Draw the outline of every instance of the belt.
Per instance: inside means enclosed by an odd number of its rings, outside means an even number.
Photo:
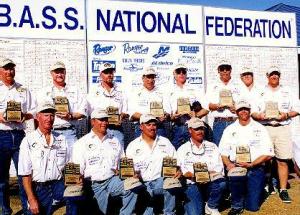
[[[214,121],[218,121],[217,122],[219,121],[232,122],[236,120],[238,118],[234,117],[216,117],[215,116]]]
[[[92,184],[97,183],[97,184],[101,184],[107,181],[108,179],[104,180],[94,180],[93,179]]]
[[[278,127],[282,126],[284,125],[278,124],[272,124],[266,123],[268,124],[264,124],[265,126]]]
[[[34,180],[33,184],[37,186],[48,186],[56,183],[60,181],[61,180],[49,180],[51,181],[41,182],[35,182]]]
[[[66,127],[54,128],[54,130],[73,130],[74,128],[74,126],[69,126],[71,127]]]

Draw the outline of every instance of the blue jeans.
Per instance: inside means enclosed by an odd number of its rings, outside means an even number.
[[[74,144],[77,140],[78,139],[76,135],[76,131],[75,127],[71,127],[71,128],[63,130],[59,130],[58,128],[58,130],[54,129],[55,131],[56,132],[64,136],[65,136],[66,139],[69,147],[71,152]]]
[[[235,121],[214,121],[213,124],[213,137],[214,143],[218,146],[220,142],[221,138],[226,127],[233,123]]]
[[[140,124],[139,123],[135,123],[134,126],[135,129],[134,138],[136,138],[140,136],[142,132],[140,128]],[[168,138],[167,135],[166,131],[165,130],[162,126],[158,126],[157,129],[157,135],[162,136]]]
[[[137,198],[137,194],[134,193],[130,191],[125,191],[124,188],[124,184],[122,180],[117,176],[114,176],[109,179],[108,179],[103,182],[93,182],[92,187],[94,193],[94,197],[97,201],[99,208],[103,214],[106,214],[108,204],[109,196],[115,197],[113,196],[121,196],[122,198],[122,202],[123,204],[119,214],[122,215],[127,215],[132,214],[135,207],[136,202]]]
[[[204,185],[192,184],[187,185],[185,191],[185,200],[184,204],[185,214],[188,215],[199,215],[203,214],[204,203],[206,198],[204,197],[207,196],[207,203],[209,207],[214,209],[218,209],[223,193],[226,187],[226,184],[225,179],[221,178],[223,179],[218,179],[214,181]]]
[[[179,147],[190,139],[190,136],[187,125],[186,124],[182,125],[176,125],[176,123],[173,127],[173,132],[172,145],[175,147],[176,151]]]
[[[256,168],[249,169],[246,176],[229,177],[229,187],[231,194],[232,201],[230,206],[235,209],[241,209],[245,208],[246,210],[253,211],[258,211],[262,202],[263,194],[265,183],[265,172],[263,167],[254,167]]]
[[[0,130],[0,211],[2,211],[2,214],[11,214],[12,212],[10,207],[9,196],[9,170],[11,162],[11,159],[13,159],[14,165],[18,173],[19,147],[23,138],[24,138],[25,134],[23,130],[16,130],[8,131]],[[22,182],[22,177],[18,175],[19,192],[22,206],[24,215],[28,213],[27,206],[27,198]]]
[[[164,197],[164,205],[163,210],[165,215],[171,215],[175,214],[175,210],[176,202],[175,203],[176,198],[175,193],[169,192],[171,191],[165,190],[163,188],[163,178],[161,177],[155,180],[146,182],[145,181],[146,190],[148,194],[149,194],[151,199],[147,200],[144,201],[146,205],[145,204],[146,208],[143,214],[146,215],[153,215],[154,213],[154,208],[148,203],[150,203],[152,198],[153,198],[156,196],[160,195]]]
[[[33,185],[35,193],[39,203],[40,209],[40,214],[44,214],[49,215],[53,214],[55,210],[55,206],[59,205],[63,203],[64,199],[63,195],[65,188],[63,180],[57,180],[59,181],[54,181],[42,183],[37,183],[33,182]],[[66,201],[66,214],[70,214],[69,211],[70,208],[69,201]]]

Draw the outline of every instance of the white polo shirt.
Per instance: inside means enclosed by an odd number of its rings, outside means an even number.
[[[34,114],[35,104],[34,100],[31,95],[30,91],[26,88],[25,88],[19,83],[15,82],[12,86],[8,87],[4,84],[2,83],[0,86],[0,112],[4,113],[6,110],[7,106],[7,102],[12,100],[16,102],[20,102],[21,103],[21,107],[22,113],[29,113]],[[24,123],[10,122],[6,122],[8,123],[0,123],[0,130],[12,130],[16,129],[18,130],[22,130],[26,127],[22,124]]]
[[[227,85],[225,85],[219,78],[215,83],[209,84],[208,87],[206,95],[207,101],[208,99],[208,104],[210,103],[215,104],[219,104],[219,95],[222,90],[229,90],[232,94],[232,96],[235,103],[238,99],[240,95],[239,87],[238,84],[234,83],[231,79]],[[225,109],[221,111],[217,110],[211,112],[211,115],[214,117],[236,117],[236,114],[231,112],[227,109]]]
[[[236,159],[236,146],[248,146],[250,149],[251,158],[251,162],[263,155],[274,156],[274,152],[273,145],[269,136],[268,132],[264,126],[257,122],[251,119],[249,124],[245,126],[241,125],[238,120],[233,123],[227,127],[224,131],[219,145],[219,149],[222,156],[228,156],[230,160],[234,162]]]
[[[110,106],[111,106],[115,107],[119,109],[119,113],[128,113],[127,108],[128,110],[127,103],[127,98],[123,92],[117,84],[115,83],[113,87],[110,92],[109,92],[99,84],[97,88],[90,92],[89,93],[87,97],[88,104],[88,108],[89,116],[93,110],[98,108],[101,109],[105,109]]]
[[[253,101],[257,102],[258,101],[261,99],[263,90],[263,86],[260,86],[256,84],[255,83],[251,89],[249,89],[241,80],[239,86],[240,94],[238,100],[240,99],[244,99],[248,100],[248,101],[252,106]]]
[[[170,157],[177,158],[175,148],[167,138],[161,136],[157,136],[151,149],[148,144],[142,139],[142,135],[128,144],[126,151],[126,156],[133,159],[134,165],[135,170],[141,172],[142,179],[145,181],[151,181],[161,177],[162,163],[164,157]]]
[[[78,113],[83,115],[87,115],[87,105],[86,100],[83,95],[81,95],[76,87],[67,85],[63,88],[59,89],[53,85],[47,87],[40,90],[37,96],[38,100],[45,100],[45,98],[49,99],[53,99],[58,96],[65,97],[68,99],[69,105],[70,113]],[[74,121],[70,121],[56,117],[55,118],[55,119],[53,127],[56,128],[69,127],[74,124]]]
[[[180,98],[188,98],[190,102],[190,106],[191,105],[196,101],[200,102],[200,103],[204,109],[209,110],[207,100],[205,99],[205,95],[198,90],[198,91],[187,84],[184,84],[182,88],[175,84],[173,88],[169,91],[169,97],[171,106],[171,110],[173,114],[176,113],[177,109],[177,99]]]
[[[80,164],[80,171],[82,175],[86,178],[91,178],[91,180],[102,181],[108,179],[114,175],[114,170],[118,169],[118,164],[121,156],[124,156],[124,152],[123,148],[119,142],[118,139],[109,134],[106,135],[102,140],[91,130],[90,132],[75,142],[73,147],[72,160],[75,163]]]
[[[218,148],[214,143],[204,140],[200,147],[198,148],[193,142],[191,138],[190,141],[187,142],[181,146],[179,148],[177,151],[178,163],[182,170],[183,174],[190,172],[194,174],[193,164],[198,162],[205,163],[207,164],[208,170],[209,172],[213,171],[217,173],[221,173],[223,176],[223,165],[220,153]],[[187,182],[192,183],[190,180]]]
[[[293,95],[291,91],[288,87],[284,87],[281,85],[275,90],[271,90],[273,89],[268,86],[264,86],[266,87],[263,89],[262,97],[260,101],[256,102],[253,108],[252,107],[252,112],[255,112],[260,113],[265,111],[265,103],[269,101],[278,103],[278,108],[280,112],[282,112],[286,113],[295,109],[295,104],[294,104],[297,100],[297,99],[293,97]],[[288,119],[277,123],[283,125],[287,125],[291,123],[291,119]],[[271,122],[273,120],[265,120],[260,122],[263,124],[266,124]]]
[[[20,146],[19,158],[18,169],[18,174],[22,176],[32,175],[32,180],[38,182],[44,182],[54,180],[58,180],[62,178],[62,172],[64,168],[66,163],[70,160],[70,153],[67,142],[64,136],[59,134],[54,131],[51,132],[50,144],[49,145],[46,143],[46,139],[39,129],[38,129],[26,135],[22,142]]]
[[[131,117],[135,112],[143,114],[149,114],[150,112],[150,103],[153,102],[161,102],[163,105],[164,112],[170,113],[170,104],[165,94],[161,91],[155,87],[154,89],[150,90],[149,90],[144,87],[143,88],[137,91],[138,92],[129,97],[128,102],[128,113],[129,113]]]

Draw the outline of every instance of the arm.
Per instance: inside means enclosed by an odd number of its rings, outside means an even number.
[[[22,177],[24,189],[26,193],[28,199],[29,207],[29,208],[33,215],[34,214],[38,214],[39,212],[39,208],[38,201],[35,195],[34,194],[32,187],[32,176],[30,175],[26,176],[24,176]]]
[[[252,162],[250,163],[238,163],[238,166],[246,168],[251,168],[261,164],[271,159],[273,157],[271,156],[263,155],[259,157]]]
[[[222,155],[222,157],[221,155],[223,163],[228,171],[236,166],[235,165],[235,164],[229,160],[230,159],[226,156]]]

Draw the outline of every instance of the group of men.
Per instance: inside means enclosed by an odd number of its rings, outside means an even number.
[[[102,64],[99,73],[101,80],[97,88],[86,96],[79,93],[78,89],[66,83],[66,68],[64,63],[58,61],[49,69],[54,84],[40,90],[33,97],[28,89],[15,81],[15,64],[11,59],[2,58],[0,64],[0,214],[11,214],[8,191],[9,169],[11,159],[13,159],[18,174],[22,206],[24,214],[52,214],[55,208],[60,202],[65,201],[67,214],[77,214],[82,201],[88,203],[91,197],[95,199],[100,213],[107,214],[110,197],[118,196],[122,198],[122,207],[119,214],[131,214],[139,208],[143,214],[154,214],[156,204],[152,201],[157,196],[163,196],[163,214],[174,214],[179,210],[175,203],[179,199],[186,214],[219,214],[218,210],[227,184],[231,195],[231,209],[228,215],[237,215],[242,213],[244,209],[252,211],[259,210],[266,181],[266,164],[272,160],[278,165],[279,195],[284,203],[292,202],[287,191],[288,163],[293,157],[292,144],[289,125],[292,117],[299,115],[295,100],[289,89],[280,85],[281,71],[273,66],[267,73],[267,84],[264,88],[254,84],[254,72],[248,68],[243,68],[240,74],[241,82],[232,81],[230,63],[223,61],[218,67],[219,79],[208,86],[206,95],[190,87],[187,82],[188,67],[180,63],[172,70],[175,82],[173,89],[159,89],[155,84],[157,74],[154,68],[146,68],[142,74],[142,86],[140,90],[130,93],[123,90],[114,81],[115,65],[108,62]],[[66,164],[70,162],[79,165],[81,178],[76,184],[83,189],[82,198],[77,199],[64,197],[65,186],[63,173]],[[91,131],[77,140],[75,122],[85,117],[90,117]],[[124,180],[118,176],[121,170],[120,162],[123,158],[132,159],[134,174]],[[134,140],[126,144],[122,125],[125,121],[133,124]],[[25,135],[23,122],[34,118],[38,124],[36,130]],[[210,127],[201,119],[208,114],[213,117],[213,132],[210,136]],[[167,134],[166,123],[172,124],[172,135]],[[165,165],[166,160],[175,161],[175,165]],[[86,206],[84,210],[93,210]],[[138,196],[144,196],[140,201]]]

